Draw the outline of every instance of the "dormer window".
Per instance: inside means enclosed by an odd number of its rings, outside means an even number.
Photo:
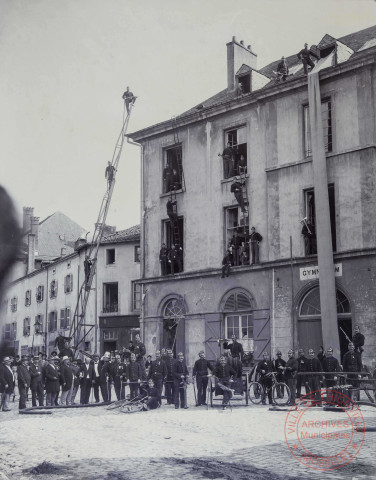
[[[252,75],[249,74],[245,75],[238,77],[238,81],[239,93],[242,94],[247,94],[251,92],[251,76]]]

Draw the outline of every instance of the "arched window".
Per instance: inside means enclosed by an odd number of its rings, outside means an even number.
[[[253,312],[254,304],[253,299],[250,294],[238,291],[240,292],[232,292],[227,298],[224,303],[223,311],[225,312],[225,338],[230,339],[232,335],[236,335],[240,339],[253,339]]]
[[[185,305],[183,300],[181,299],[170,299],[166,304],[164,310],[164,318],[178,318],[183,317],[186,313]]]
[[[164,307],[163,312],[163,327],[162,344],[163,348],[167,348],[172,349],[176,354],[176,343],[179,324],[182,320],[183,322],[186,313],[186,309],[184,301],[182,298],[175,298],[168,300]]]
[[[321,317],[320,296],[319,287],[315,287],[306,294],[303,299],[300,306],[299,313],[299,317]],[[347,297],[339,290],[336,291],[337,313],[339,315],[351,315],[350,303]]]

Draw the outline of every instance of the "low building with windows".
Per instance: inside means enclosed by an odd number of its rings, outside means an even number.
[[[318,262],[316,243],[316,217],[322,213],[315,211],[315,189],[312,159],[307,77],[296,53],[286,58],[289,74],[285,80],[277,78],[278,60],[258,70],[257,54],[234,38],[227,45],[227,88],[172,120],[154,125],[128,135],[142,146],[142,212],[141,241],[142,253],[141,276],[137,288],[142,299],[141,325],[148,352],[167,345],[184,352],[191,366],[204,346],[208,358],[214,359],[221,351],[221,339],[237,335],[258,359],[264,350],[274,353],[280,348],[286,356],[288,348],[330,347],[322,333]],[[327,35],[312,49],[327,65],[319,72],[327,182],[329,207],[327,216],[329,237],[334,261],[338,332],[342,356],[347,349],[346,334],[351,338],[354,325],[359,324],[366,341],[363,357],[365,363],[375,363],[376,278],[376,157],[375,90],[376,26],[337,39]],[[231,264],[230,276],[221,277],[222,260],[227,255]],[[240,193],[236,194],[235,181],[240,182]],[[252,236],[251,226],[260,236]]]
[[[49,353],[55,349],[55,341],[58,335],[69,336],[74,332],[75,313],[80,289],[85,280],[84,261],[89,246],[84,239],[78,239],[73,246],[72,253],[62,256],[55,261],[51,261],[10,283],[0,305],[0,318],[4,342],[17,354],[34,354],[40,351]],[[139,330],[138,310],[133,310],[134,296],[132,280],[140,275],[140,227],[136,226],[128,229],[116,232],[114,226],[107,229],[98,253],[97,267],[87,308],[85,322],[80,335],[81,343],[79,348],[91,353],[117,349],[127,345]]]

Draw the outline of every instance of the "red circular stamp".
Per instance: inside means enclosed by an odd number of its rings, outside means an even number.
[[[333,389],[326,389],[311,393],[300,398],[289,411],[286,418],[284,431],[286,442],[290,451],[299,462],[308,467],[318,470],[332,470],[337,469],[351,462],[357,455],[362,447],[365,435],[365,429],[364,419],[358,406],[347,396],[341,392]],[[329,407],[337,407],[339,411],[331,415],[316,408],[323,403]]]

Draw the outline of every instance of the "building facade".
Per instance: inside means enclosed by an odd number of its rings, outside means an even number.
[[[131,134],[132,139],[142,145],[142,217],[141,234],[142,258],[140,286],[142,298],[141,326],[148,351],[168,345],[186,354],[190,366],[204,347],[208,358],[217,358],[222,348],[219,340],[235,334],[242,339],[247,350],[254,350],[256,358],[260,358],[264,349],[273,353],[280,348],[286,356],[288,348],[329,346],[322,333],[318,262],[314,231],[316,220],[315,202],[307,78],[296,54],[286,58],[290,72],[285,81],[276,79],[277,61],[257,71],[257,57],[250,48],[234,38],[227,46],[227,62],[228,84],[226,89],[171,121],[161,123]],[[364,363],[375,364],[376,270],[376,173],[375,74],[376,26],[338,39],[326,35],[316,48],[317,55],[329,63],[320,72],[322,124],[327,168],[329,213],[336,291],[338,333],[342,356],[347,349],[346,335],[351,338],[354,325],[358,323],[366,338]],[[166,262],[160,250],[164,242],[169,250],[174,243],[180,251],[180,257]],[[229,277],[221,278],[221,262],[229,248],[232,266]],[[232,188],[236,174],[245,185],[242,189],[243,199],[235,198]],[[250,239],[252,225],[263,238],[256,246]],[[231,162],[226,159],[225,150],[227,144],[232,149]],[[258,247],[259,256],[252,265],[252,251]],[[308,225],[313,230],[311,239],[304,230]],[[174,207],[167,212],[168,199]]]
[[[3,339],[7,346],[17,354],[34,354],[40,351],[49,353],[54,349],[57,336],[70,336],[74,330],[74,316],[81,286],[85,280],[84,271],[84,261],[88,246],[84,240],[79,240],[73,253],[63,256],[39,269],[21,277],[10,283],[2,299],[0,314]],[[139,329],[138,313],[133,311],[133,293],[131,280],[139,276],[140,267],[139,246],[140,230],[138,226],[105,236],[98,252],[97,269],[87,307],[85,321],[86,326],[82,327],[80,337],[82,341],[79,348],[90,353],[114,350],[127,345]]]

